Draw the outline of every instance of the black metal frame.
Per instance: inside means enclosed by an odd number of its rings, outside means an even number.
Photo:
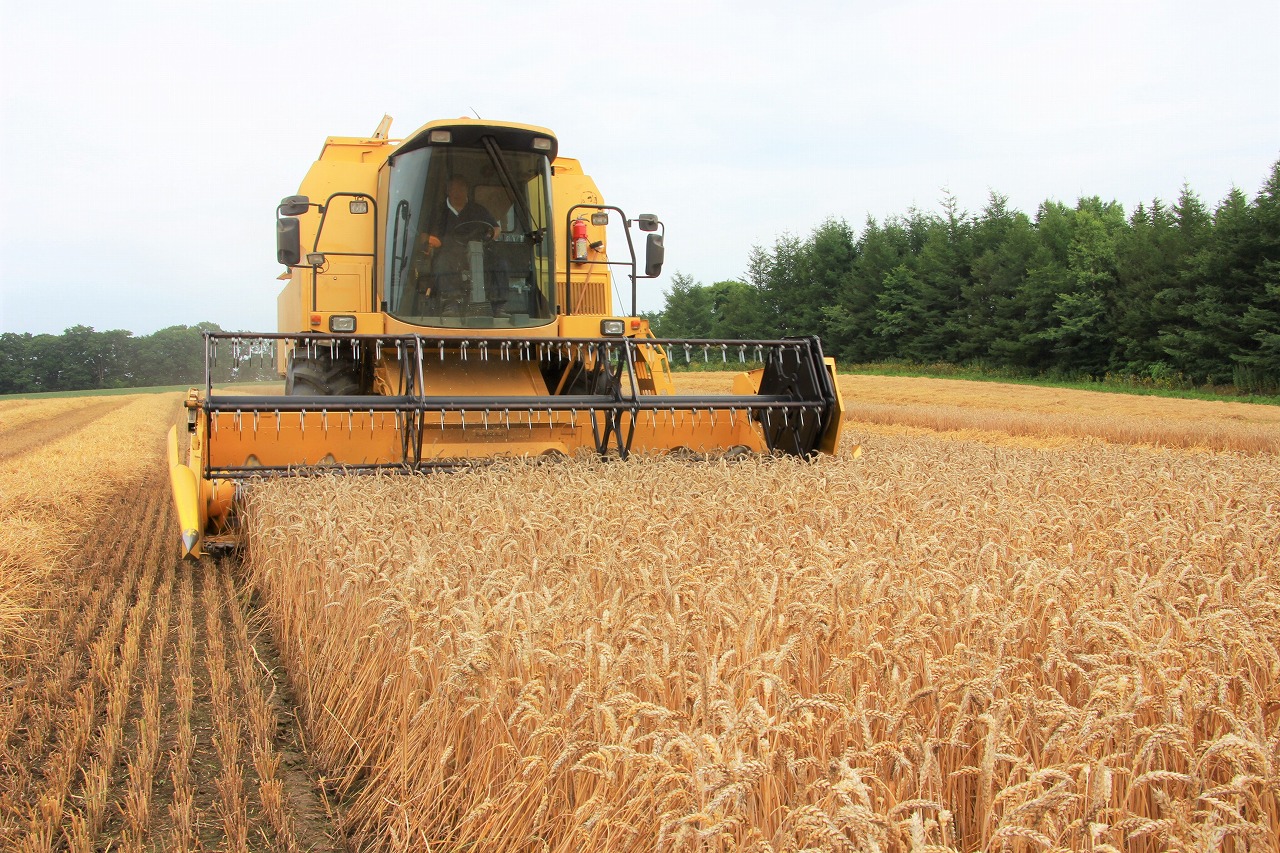
[[[321,217],[318,224],[313,244],[312,253],[320,253],[319,246],[324,226],[327,219],[329,207],[336,198],[342,197],[367,200],[371,207],[370,213],[374,231],[373,242],[376,251],[366,253],[362,252],[327,252],[322,254],[336,256],[367,257],[371,258],[370,273],[371,306],[369,310],[376,313],[378,309],[377,262],[377,200],[371,195],[360,192],[339,191],[331,194],[323,205],[318,205]],[[318,295],[318,276],[321,271],[317,266],[307,264],[311,270],[311,301],[312,311],[316,310]]]
[[[538,415],[568,412],[574,424],[580,412],[589,416],[597,453],[628,457],[636,425],[646,412],[653,421],[659,413],[683,411],[746,417],[759,425],[769,451],[811,458],[815,454],[837,405],[835,388],[817,337],[733,341],[615,337],[575,338],[478,338],[370,335],[205,333],[205,394],[201,406],[207,434],[212,433],[214,415],[234,412],[236,419],[268,412],[320,413],[327,421],[328,415],[391,412],[401,419],[403,461],[393,466],[335,466],[344,470],[385,469],[412,471],[457,468],[461,462],[422,460],[422,450],[428,415],[461,414],[461,429],[468,428],[467,415],[474,413],[486,430],[495,421],[510,429],[512,412],[517,415],[517,426],[534,428]],[[409,369],[401,371],[403,386],[398,395],[297,396],[213,394],[212,379],[219,341],[230,341],[234,347],[251,340],[289,341],[310,351],[351,347],[358,361],[367,346],[377,359],[394,347],[398,361],[408,359]],[[427,362],[438,354],[439,358],[585,362],[589,359],[607,368],[607,379],[596,383],[595,392],[538,396],[428,396],[422,393]],[[727,363],[732,350],[741,363],[763,363],[760,393],[751,395],[653,395],[638,392],[637,350],[642,347],[661,347],[670,361],[682,350],[690,364],[692,351],[701,349],[707,362],[714,351]],[[205,477],[246,477],[286,470],[298,473],[302,466],[283,468],[246,467],[214,469],[206,460]],[[631,391],[623,393],[624,371]]]
[[[636,250],[630,232],[631,220],[627,218],[623,210],[617,206],[586,203],[578,203],[570,207],[566,213],[564,243],[566,250],[565,259],[566,281],[564,314],[572,314],[572,293],[571,286],[572,272],[575,265],[580,266],[600,265],[607,266],[624,266],[630,268],[630,274],[632,303],[631,316],[638,315],[637,286],[638,279]],[[573,250],[573,242],[570,235],[575,211],[582,210],[616,211],[623,221],[623,232],[626,238],[630,261],[589,260],[585,261],[574,261],[572,256]]]

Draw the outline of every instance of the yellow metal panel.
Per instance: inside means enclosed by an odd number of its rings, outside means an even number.
[[[832,416],[832,422],[819,443],[818,450],[825,453],[834,455],[838,447],[843,423],[843,400],[836,374],[836,366],[834,358],[826,357],[823,364],[830,374],[836,398],[835,410]]]
[[[170,428],[168,436],[168,461],[170,472],[172,490],[181,533],[182,549],[181,556],[186,556],[196,549],[204,524],[199,511],[199,487],[196,473],[179,459],[177,429],[176,425]]]
[[[383,140],[354,137],[334,137],[327,138],[321,153],[317,159],[332,162],[342,161],[360,163],[367,163],[384,160],[395,148],[398,143],[393,140]]]
[[[330,328],[330,320],[332,316],[354,317],[356,324],[353,334],[363,335],[384,334],[383,321],[385,316],[380,313],[335,310],[323,312],[312,312],[308,314],[307,332],[328,332]],[[282,353],[285,348],[278,346],[277,350]],[[349,333],[335,333],[340,335]],[[288,363],[286,358],[283,363]]]
[[[592,178],[583,173],[578,160],[560,157],[554,163],[552,183],[555,226],[558,242],[556,258],[558,304],[565,305],[565,246],[570,237],[560,233],[566,229],[566,218],[570,209],[577,204],[605,204],[604,199]],[[611,310],[611,275],[609,267],[600,262],[607,260],[606,226],[590,225],[590,210],[585,209],[579,212],[588,219],[587,231],[589,243],[601,243],[601,251],[589,250],[587,262],[571,262],[569,271],[573,285],[571,308],[574,314],[608,314]]]
[[[433,338],[463,339],[474,340],[481,335],[486,339],[492,341],[511,339],[554,338],[558,333],[558,325],[555,319],[549,320],[544,325],[527,327],[473,328],[453,328],[421,326],[408,323],[389,315],[384,315],[385,319],[385,332],[392,335],[423,334]]]
[[[601,322],[604,317],[598,315],[590,316],[581,316],[576,314],[559,317],[561,336],[574,338],[599,337],[601,333]]]
[[[352,313],[369,307],[371,303],[368,287],[369,271],[369,264],[348,263],[328,265],[324,271],[319,273],[316,278],[316,311]]]
[[[226,412],[214,415],[209,444],[209,458],[214,467],[232,466],[395,465],[404,461],[402,422],[392,413],[338,411],[330,412],[242,414]],[[590,412],[496,411],[426,415],[422,423],[423,459],[480,459],[503,455],[514,456],[596,449]],[[632,432],[631,452],[658,453],[679,449],[705,453],[740,447],[762,452],[764,443],[758,426],[741,413],[675,410],[641,414],[633,427],[628,416],[624,416],[624,431]],[[596,428],[604,426],[601,415]]]
[[[435,361],[428,351],[424,361],[424,383],[426,395],[450,397],[479,395],[492,396],[540,396],[548,394],[546,385],[535,362],[514,362],[498,360],[481,360],[478,355],[465,362],[451,359],[443,362]]]

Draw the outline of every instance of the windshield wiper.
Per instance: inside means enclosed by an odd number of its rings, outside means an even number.
[[[532,217],[529,209],[520,193],[516,191],[515,184],[502,155],[502,151],[492,136],[483,136],[482,141],[493,165],[510,199],[517,208],[517,212],[528,238],[537,244],[541,239],[541,230],[535,233],[532,227]]]

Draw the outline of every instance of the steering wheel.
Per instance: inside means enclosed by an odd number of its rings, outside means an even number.
[[[453,227],[449,233],[448,237],[453,243],[464,244],[477,240],[484,241],[492,241],[494,225],[482,220],[472,220],[466,222],[462,222]]]

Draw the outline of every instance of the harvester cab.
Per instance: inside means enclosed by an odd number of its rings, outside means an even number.
[[[651,213],[632,218],[605,201],[577,161],[559,156],[557,139],[543,127],[465,119],[431,122],[401,141],[389,139],[386,118],[371,138],[330,137],[299,188],[277,207],[277,259],[288,268],[278,300],[278,332],[205,335],[206,383],[187,398],[188,449],[182,461],[176,427],[170,437],[172,482],[181,522],[184,554],[198,554],[214,544],[234,544],[236,495],[257,477],[324,472],[449,470],[499,456],[654,453],[667,451],[784,453],[805,456],[836,450],[842,410],[833,368],[816,338],[736,341],[659,339],[636,309],[637,281],[661,274],[665,226]],[[284,380],[283,394],[232,394],[214,389],[217,364],[270,354]],[[671,365],[712,361],[742,366],[726,393],[678,393]],[[615,270],[630,279],[630,311],[614,309]],[[611,229],[627,246],[612,259],[608,244]],[[646,237],[642,272],[632,232]]]

